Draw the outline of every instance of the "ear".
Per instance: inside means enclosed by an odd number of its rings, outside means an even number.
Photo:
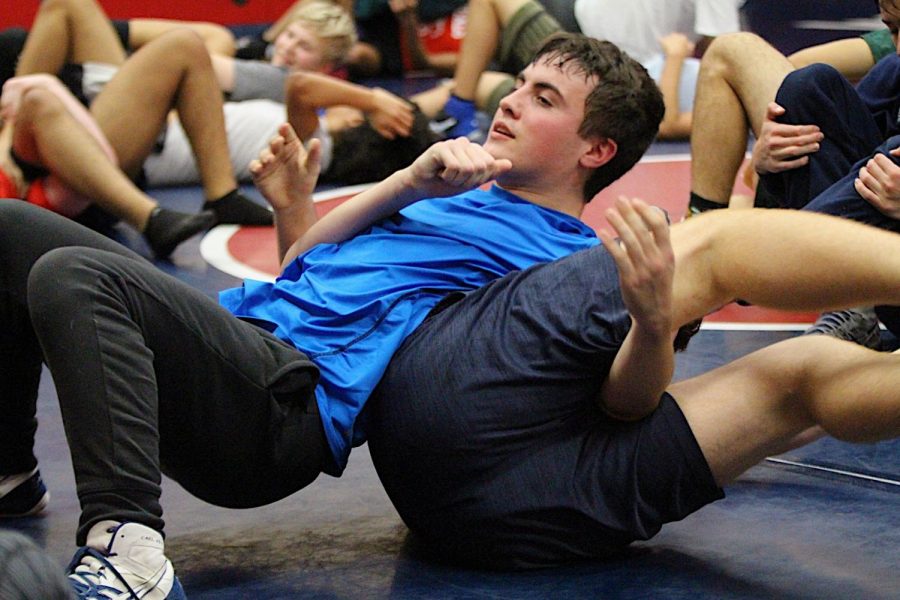
[[[609,162],[617,154],[617,144],[614,139],[606,138],[602,138],[595,141],[585,153],[581,157],[579,162],[580,166],[590,169],[595,169]]]

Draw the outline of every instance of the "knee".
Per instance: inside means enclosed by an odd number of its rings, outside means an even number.
[[[832,66],[820,63],[815,63],[791,72],[785,77],[776,95],[776,102],[786,108],[809,105],[815,107],[820,105],[820,101],[816,94],[812,93],[816,90],[832,90],[849,84],[837,70]]]
[[[37,259],[28,274],[27,289],[28,306],[35,324],[45,316],[60,317],[67,311],[67,306],[79,311],[84,309],[83,299],[79,299],[79,290],[98,290],[97,279],[104,261],[102,257],[93,256],[99,251],[89,248],[68,246],[50,250]]]
[[[29,123],[35,125],[46,121],[65,112],[65,108],[60,100],[54,93],[42,86],[34,86],[25,90],[22,94],[16,117],[17,124],[21,125]]]
[[[49,11],[61,11],[70,12],[74,5],[73,4],[74,0],[42,0],[41,5],[41,12],[45,13]]]
[[[738,70],[749,64],[748,57],[754,54],[751,49],[761,45],[769,46],[762,38],[755,34],[747,32],[736,32],[715,37],[703,55],[701,67],[708,74],[714,74],[729,80],[733,75]]]
[[[210,63],[209,55],[202,39],[198,33],[188,28],[178,28],[165,33],[155,40],[157,48],[168,56],[170,55],[179,57],[185,63],[192,63],[200,61]]]

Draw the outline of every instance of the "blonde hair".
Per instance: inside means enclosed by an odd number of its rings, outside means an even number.
[[[299,22],[306,27],[325,43],[324,57],[327,62],[334,63],[341,63],[357,40],[355,24],[350,14],[343,8],[334,2],[326,0],[303,0],[296,3],[271,27],[264,34],[264,39],[271,42],[291,24]]]

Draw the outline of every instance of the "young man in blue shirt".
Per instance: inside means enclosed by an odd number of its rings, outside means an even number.
[[[483,148],[461,138],[435,146],[411,165],[315,222],[311,194],[318,172],[318,142],[311,143],[309,158],[289,129],[253,169],[259,186],[273,207],[285,272],[273,285],[253,281],[222,294],[222,307],[115,244],[66,221],[12,202],[0,207],[3,333],[0,402],[5,415],[0,426],[0,509],[5,515],[39,512],[47,501],[33,452],[35,401],[42,357],[55,377],[72,456],[82,513],[76,538],[80,549],[69,570],[78,593],[94,594],[99,586],[154,590],[148,597],[178,598],[184,595],[163,550],[160,472],[164,471],[198,497],[226,507],[258,506],[285,497],[313,481],[322,471],[339,476],[352,446],[365,440],[356,418],[396,347],[450,293],[472,290],[505,274],[598,244],[595,235],[577,217],[585,201],[633,165],[653,139],[663,108],[657,88],[638,64],[622,58],[616,47],[577,36],[555,41],[524,74],[520,89],[498,115],[489,144]],[[480,192],[471,189],[495,178],[500,186]],[[586,98],[601,93],[588,110]]]
[[[70,446],[82,510],[70,578],[83,596],[101,587],[154,589],[149,597],[180,598],[184,594],[164,553],[159,482],[162,470],[203,500],[229,507],[254,507],[285,497],[313,481],[320,472],[340,474],[351,447],[366,438],[357,416],[397,346],[423,326],[460,306],[500,308],[505,300],[474,306],[468,298],[439,313],[463,291],[504,289],[518,280],[512,273],[565,255],[594,257],[598,242],[577,218],[585,200],[630,168],[650,142],[663,110],[660,94],[644,71],[610,44],[574,35],[549,41],[501,105],[484,148],[461,138],[434,146],[412,165],[315,221],[311,196],[318,170],[318,143],[311,143],[309,156],[287,128],[252,168],[258,185],[273,207],[285,272],[273,285],[250,282],[221,296],[224,308],[105,239],[96,237],[66,220],[13,203],[0,207],[2,351],[0,458],[6,493],[0,503],[7,513],[40,510],[44,494],[33,454],[34,404],[42,356],[54,376]],[[607,354],[615,356],[602,401],[607,411],[625,420],[652,410],[671,369],[669,328],[699,307],[722,301],[733,288],[732,269],[710,280],[704,251],[747,227],[727,218],[703,236],[683,238],[681,251],[697,257],[676,279],[664,217],[655,209],[623,202],[618,211],[645,228],[614,220],[629,257],[650,256],[653,268],[621,288],[634,325],[619,327]],[[865,273],[834,266],[868,258],[831,249],[825,270],[802,277],[791,260],[739,278],[755,301],[800,305],[897,296],[900,264]],[[900,256],[900,240],[875,239],[852,224],[805,217],[833,238],[865,236],[872,251]],[[778,228],[775,214],[746,229],[761,241],[775,233],[796,242],[797,222]],[[764,287],[791,277],[803,293],[790,300]],[[676,296],[696,299],[690,310],[670,312],[671,285]],[[625,274],[630,271],[619,246],[604,234],[613,256]],[[619,287],[607,268],[605,296],[615,301]],[[494,178],[499,188],[478,192],[468,191]],[[854,275],[845,287],[834,285],[845,271]],[[553,305],[557,290],[545,288],[542,296]],[[495,326],[486,318],[478,326],[491,333]]]

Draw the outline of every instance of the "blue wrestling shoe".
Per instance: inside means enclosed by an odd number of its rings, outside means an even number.
[[[89,547],[80,548],[74,556],[67,569],[67,575],[77,597],[81,599],[162,600],[187,600],[183,589],[175,574],[173,566],[164,553],[164,541],[161,533],[138,523],[129,522],[122,524],[113,524],[104,531],[109,536],[105,551]]]
[[[443,111],[447,116],[455,120],[455,124],[446,131],[446,138],[470,137],[479,131],[479,125],[476,114],[476,109],[473,101],[461,99],[453,94],[445,105]]]
[[[860,307],[823,313],[811,327],[804,332],[805,335],[826,335],[858,344],[874,350],[880,350],[881,344],[881,337],[878,319],[872,307]]]
[[[49,501],[49,493],[40,476],[39,472],[36,467],[33,471],[27,473],[5,476],[0,476],[0,518],[26,517],[38,514],[46,507]]]

